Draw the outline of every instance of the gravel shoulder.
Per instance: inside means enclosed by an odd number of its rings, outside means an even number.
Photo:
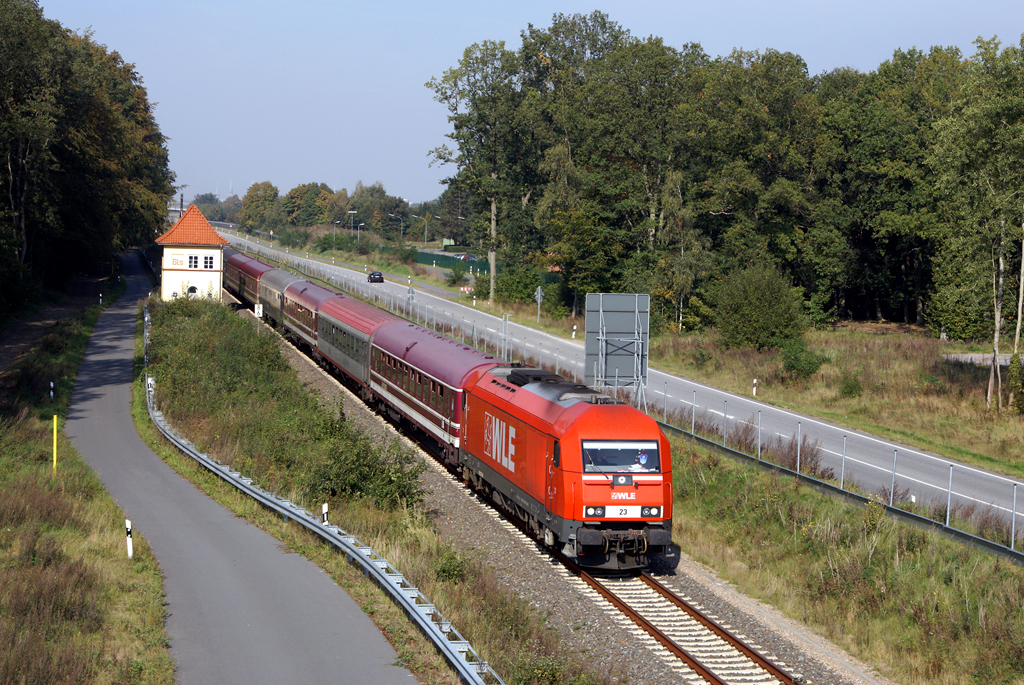
[[[477,557],[492,569],[501,585],[533,606],[559,634],[569,650],[575,650],[599,672],[610,673],[618,682],[662,685],[680,682],[680,675],[654,653],[632,624],[622,620],[608,605],[596,602],[582,591],[582,586],[530,540],[520,534],[492,508],[479,506],[477,496],[428,458],[431,467],[422,474],[427,513],[443,536],[468,555]],[[740,594],[712,572],[684,556],[674,568],[655,569],[660,580],[702,608],[704,612],[781,662],[790,673],[801,675],[806,683],[830,685],[894,685],[828,641],[770,607]],[[326,406],[336,406],[340,399],[347,419],[373,435],[395,434],[393,428],[339,383],[292,346],[282,340],[281,349],[309,391],[315,393]]]

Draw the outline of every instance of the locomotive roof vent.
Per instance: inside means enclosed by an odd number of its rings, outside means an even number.
[[[509,382],[520,387],[522,387],[532,382],[558,383],[564,380],[558,375],[546,370],[531,368],[517,368],[510,371],[508,378]]]
[[[593,404],[621,404],[617,399],[593,390],[583,392],[566,392],[559,396],[559,401],[579,400]]]

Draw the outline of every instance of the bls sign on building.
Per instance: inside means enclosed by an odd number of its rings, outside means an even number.
[[[191,205],[169,231],[156,239],[163,247],[161,289],[160,298],[165,301],[181,297],[214,299],[220,302],[223,277],[223,247],[229,243],[217,233],[195,205]]]

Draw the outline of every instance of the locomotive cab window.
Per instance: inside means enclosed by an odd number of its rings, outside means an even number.
[[[655,441],[582,441],[582,459],[585,472],[613,473],[613,472],[652,473],[660,472],[659,443]]]

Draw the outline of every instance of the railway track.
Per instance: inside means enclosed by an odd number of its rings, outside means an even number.
[[[767,657],[705,615],[696,607],[677,595],[649,574],[622,578],[597,578],[567,561],[563,561],[592,591],[611,604],[647,634],[659,647],[652,650],[666,658],[673,658],[679,662],[672,666],[685,682],[706,682],[712,685],[791,685],[800,682]]]
[[[542,547],[534,537],[514,520],[491,505],[486,505],[467,487],[466,498],[473,501],[501,526],[538,555],[558,562],[560,575],[584,596],[601,605],[627,629],[632,623],[634,635],[679,676],[681,682],[717,685],[795,685],[804,681],[785,671],[782,664],[756,647],[748,644],[702,612],[698,607],[678,595],[648,573],[614,578],[595,577],[561,555]],[[456,477],[435,459],[427,462],[439,472],[459,482]]]

